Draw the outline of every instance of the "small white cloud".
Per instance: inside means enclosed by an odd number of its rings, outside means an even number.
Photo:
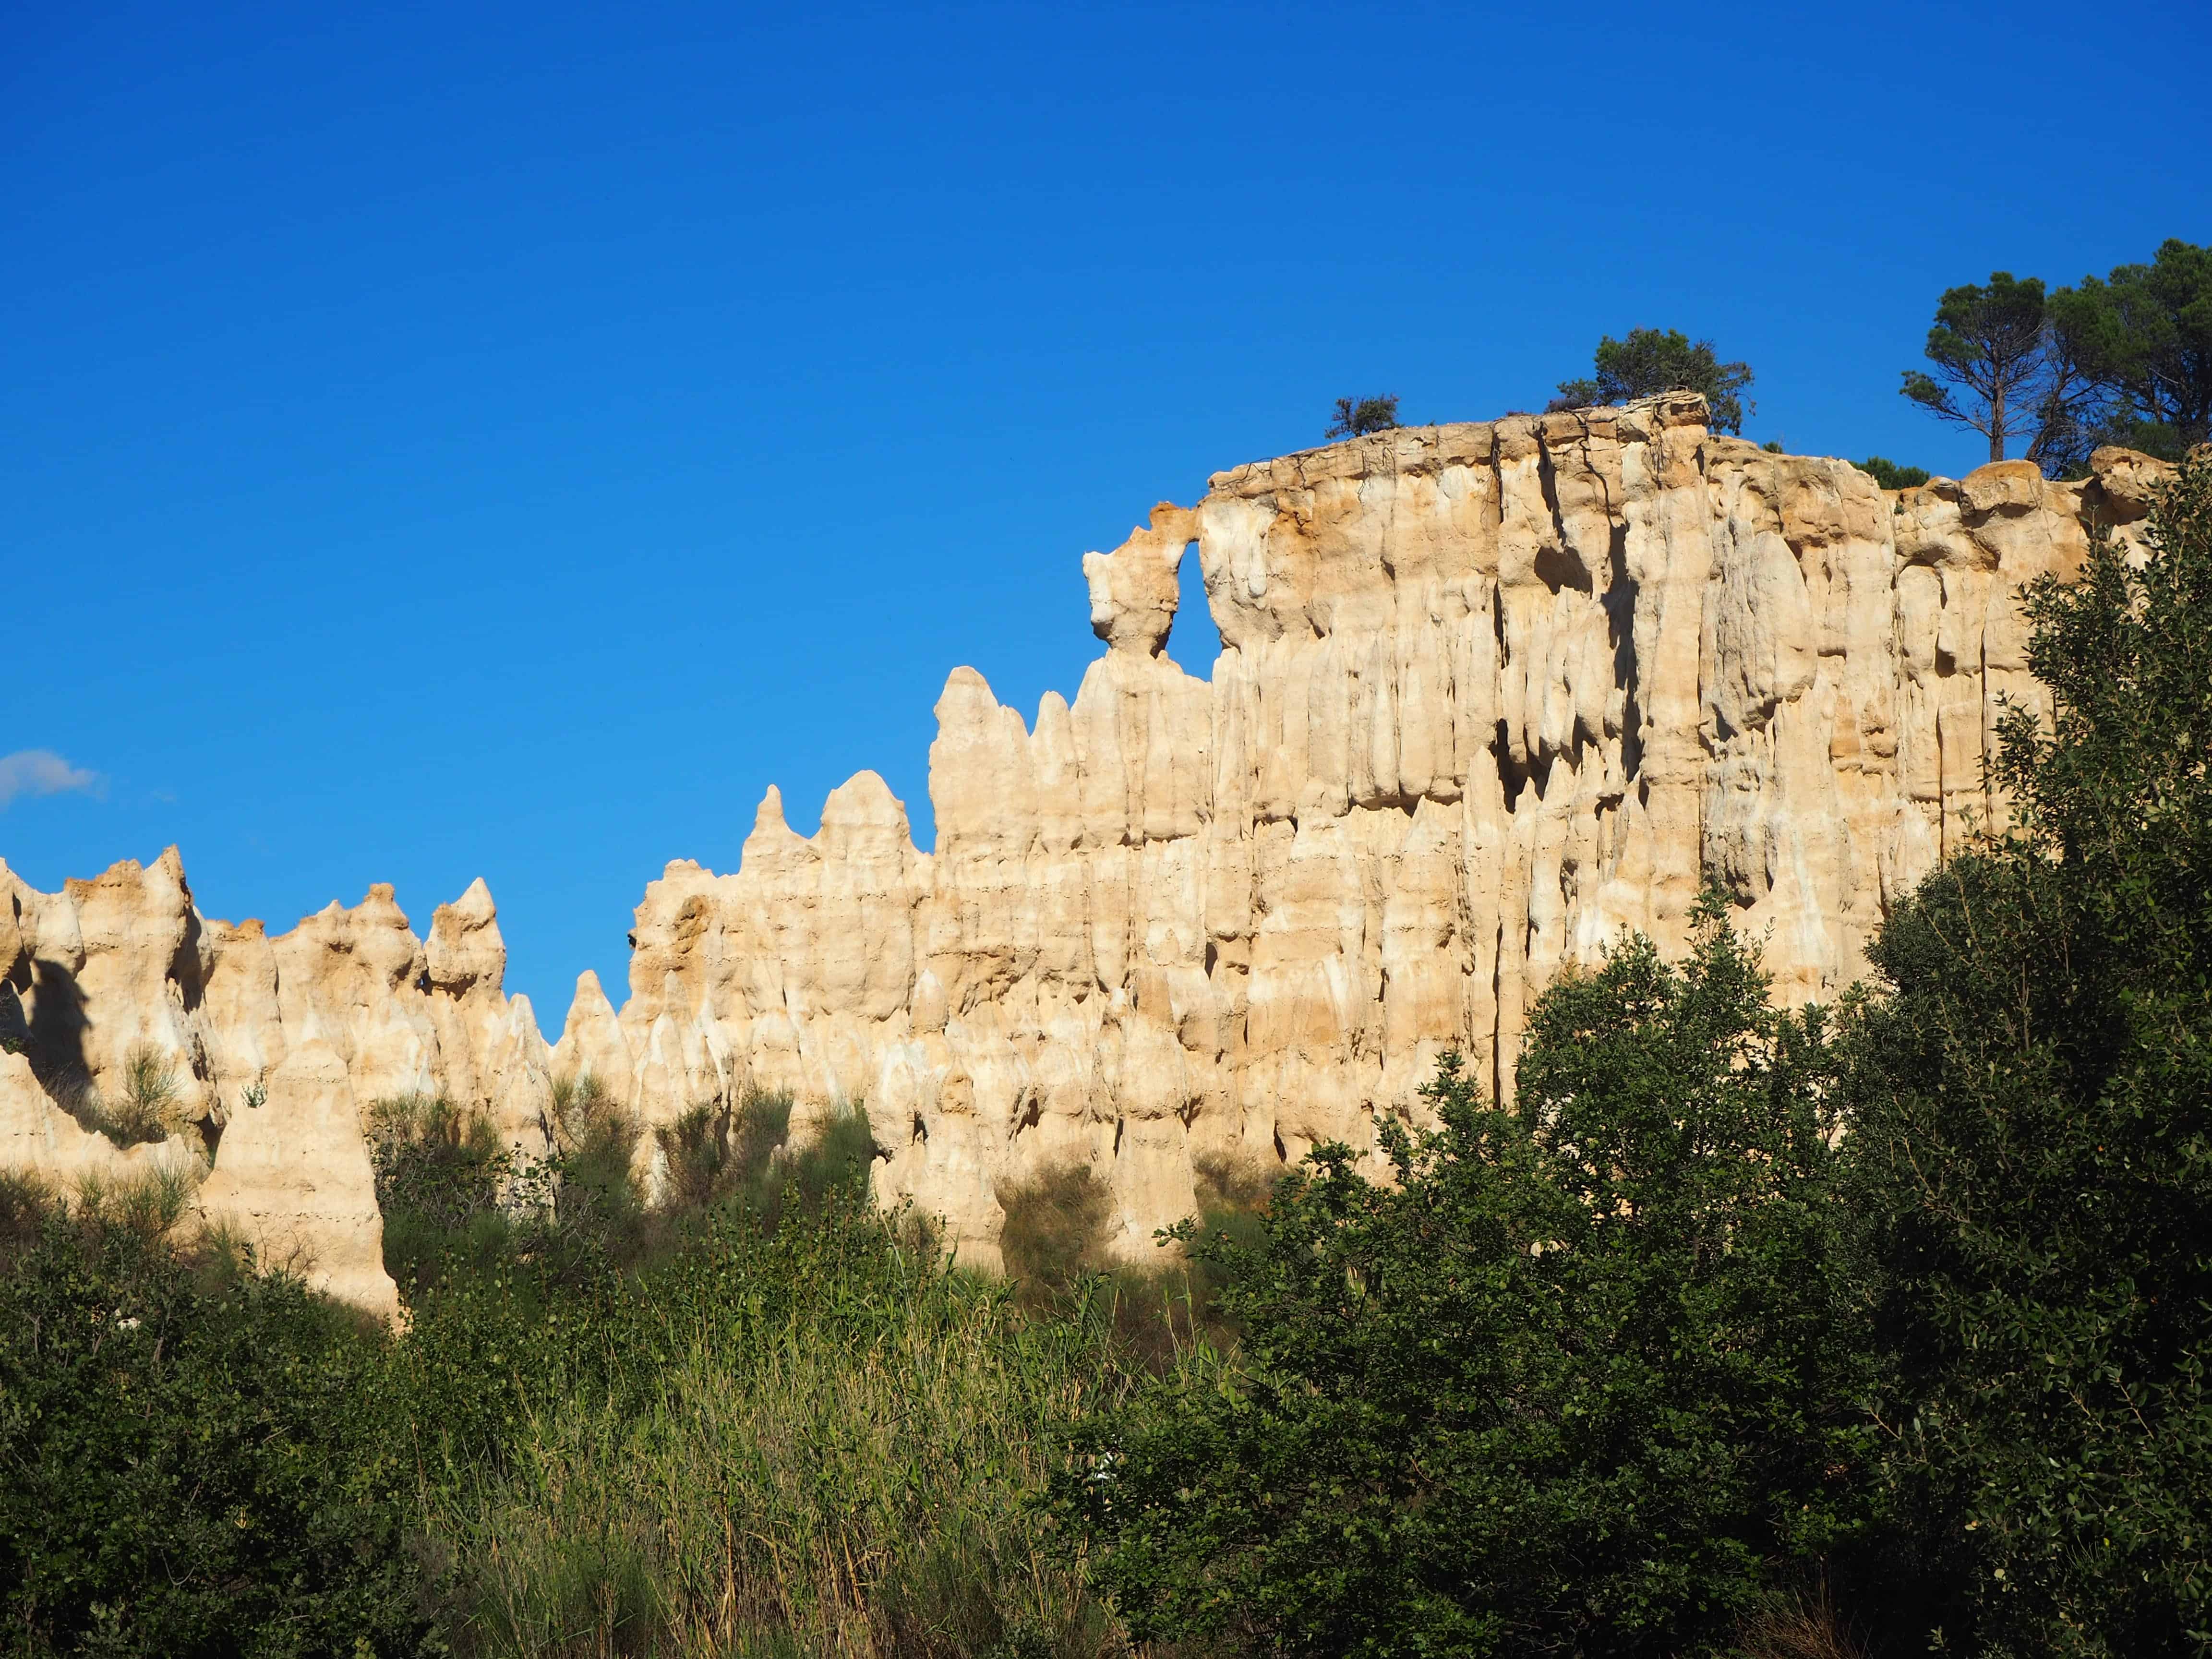
[[[43,796],[65,793],[89,793],[99,789],[102,782],[100,774],[72,765],[63,757],[49,750],[31,749],[0,756],[0,811],[4,811],[19,796]]]

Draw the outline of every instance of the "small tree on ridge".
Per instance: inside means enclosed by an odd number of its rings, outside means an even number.
[[[1361,436],[1397,428],[1398,396],[1392,394],[1364,397],[1340,397],[1335,400],[1334,416],[1325,434],[1330,441]]]
[[[1747,407],[1741,394],[1752,385],[1755,375],[1744,361],[1722,362],[1711,339],[1692,342],[1678,330],[1632,329],[1622,341],[1604,336],[1594,353],[1594,376],[1563,381],[1550,407],[1556,410],[1624,402],[1678,390],[1696,392],[1706,398],[1712,429],[1740,434]]]

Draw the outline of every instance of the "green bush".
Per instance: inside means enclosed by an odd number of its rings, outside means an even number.
[[[428,1287],[454,1264],[481,1269],[495,1263],[515,1249],[517,1224],[514,1209],[529,1204],[514,1191],[520,1174],[515,1153],[502,1145],[489,1120],[443,1099],[407,1095],[373,1103],[367,1117],[377,1200],[383,1218],[383,1258],[386,1270],[406,1295]]]
[[[1029,1181],[1004,1187],[998,1194],[1004,1216],[1000,1237],[1002,1259],[1008,1277],[1033,1300],[1064,1293],[1084,1274],[1105,1269],[1105,1234],[1111,1211],[1111,1189],[1095,1176],[1088,1164],[1071,1164],[1048,1170]]]
[[[1871,456],[1856,464],[1858,469],[1872,477],[1881,488],[1887,491],[1925,485],[1932,476],[1925,468],[1898,464],[1879,456]]]
[[[1594,353],[1594,375],[1561,382],[1549,408],[1561,410],[1626,402],[1676,390],[1693,391],[1706,398],[1712,430],[1740,434],[1746,412],[1744,392],[1754,380],[1753,372],[1742,361],[1722,362],[1711,339],[1692,342],[1678,330],[1632,329],[1623,340],[1603,336]]]
[[[144,1183],[61,1203],[13,1188],[4,1206],[14,1245],[0,1284],[0,1623],[9,1652],[192,1655],[398,1654],[428,1650],[421,1574],[407,1544],[409,1482],[378,1439],[380,1341],[295,1281],[209,1252],[181,1255],[164,1237],[183,1207],[183,1189]]]
[[[1399,398],[1395,394],[1358,397],[1346,397],[1335,399],[1334,416],[1324,434],[1332,441],[1363,436],[1393,429],[1400,424],[1397,416]]]
[[[1899,1368],[1878,1413],[1887,1430],[1884,1494],[1898,1537],[1888,1603],[1912,1643],[1994,1654],[2203,1653],[2212,1638],[2212,1406],[2203,1369],[2212,1349],[2212,459],[2185,465],[2151,514],[2155,556],[2139,569],[2101,538],[2075,586],[2041,581],[2028,592],[2032,667],[2056,699],[2052,726],[2015,708],[2002,724],[1999,775],[2015,806],[2010,833],[1940,872],[1888,921],[1872,954],[1888,994],[1869,1007],[1854,1044],[1861,1126],[1852,1149],[1885,1276],[1881,1339]]]
[[[1439,1127],[1383,1127],[1390,1180],[1370,1180],[1344,1146],[1327,1146],[1278,1188],[1255,1247],[1182,1237],[1231,1271],[1225,1301],[1247,1329],[1243,1369],[1195,1364],[1081,1433],[1085,1458],[1054,1486],[1060,1513],[1106,1553],[1101,1571],[1139,1638],[1232,1638],[1284,1654],[1721,1652],[1741,1624],[1862,1529],[1861,1468],[1871,1432],[1854,1408],[1865,1367],[1847,1219],[1835,1169],[1832,1070],[1821,1021],[1771,1012],[1765,977],[1708,897],[1691,960],[1674,969],[1638,939],[1591,976],[1561,981],[1534,1009],[1514,1110],[1486,1107],[1453,1056],[1429,1091]]]

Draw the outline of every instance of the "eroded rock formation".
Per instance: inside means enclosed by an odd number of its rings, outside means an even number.
[[[350,910],[335,903],[274,939],[253,920],[236,927],[200,917],[174,848],[149,867],[130,860],[49,896],[27,887],[0,862],[0,957],[9,962],[0,1016],[0,1167],[32,1168],[64,1184],[171,1169],[195,1182],[199,1206],[274,1262],[299,1263],[320,1286],[385,1314],[397,1309],[396,1291],[381,1263],[381,1231],[362,1111],[374,1100],[413,1093],[443,1094],[487,1110],[521,1144],[543,1146],[547,1053],[526,999],[501,994],[504,948],[483,884],[436,910],[428,945],[416,939],[385,884]],[[113,1115],[140,1081],[156,1078],[179,1133],[125,1150],[85,1126]]]
[[[483,1103],[523,1144],[542,1131],[549,1079],[589,1071],[652,1122],[755,1089],[788,1090],[814,1109],[864,1100],[881,1151],[878,1190],[943,1217],[969,1259],[994,1257],[1004,1192],[1058,1163],[1085,1162],[1110,1184],[1124,1252],[1191,1208],[1200,1163],[1293,1160],[1322,1137],[1369,1142],[1376,1113],[1410,1112],[1441,1048],[1457,1044],[1504,1091],[1526,1004],[1565,963],[1589,961],[1629,927],[1676,945],[1702,879],[1725,884],[1791,1000],[1831,996],[1855,977],[1885,909],[1977,824],[2002,821],[1982,774],[2001,700],[2042,701],[2026,670],[2018,585],[2078,564],[2093,521],[2132,536],[2160,468],[2127,452],[2101,451],[2087,483],[2051,484],[2023,462],[1889,494],[1842,461],[1774,455],[1706,431],[1699,401],[1684,395],[1617,409],[1390,432],[1217,475],[1196,507],[1163,506],[1115,552],[1084,556],[1094,629],[1107,644],[1071,703],[1048,693],[1030,724],[967,668],[948,679],[929,761],[936,851],[915,848],[903,807],[872,772],[833,791],[812,838],[793,833],[771,787],[733,874],[673,862],[638,907],[629,998],[618,1012],[588,973],[550,1050],[521,1000],[501,994],[498,929],[482,884],[439,912],[422,945],[382,887],[280,938],[198,921],[173,855],[42,896],[0,873],[15,912],[12,982],[54,1030],[74,1000],[95,1089],[137,1042],[176,1052],[226,1112],[206,1204],[309,1242],[331,1284],[375,1302],[374,1212],[356,1124],[362,1102],[414,1089]],[[19,1058],[0,1063],[0,1156],[65,1170],[99,1157]],[[1194,544],[1212,616],[1177,625],[1178,565]],[[1203,679],[1167,654],[1194,635],[1220,651]],[[249,1075],[269,1091],[251,1117],[232,1103]]]

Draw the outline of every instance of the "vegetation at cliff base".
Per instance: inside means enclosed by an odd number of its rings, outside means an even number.
[[[1440,1127],[1383,1126],[1389,1178],[1373,1180],[1339,1146],[1282,1183],[1259,1242],[1200,1243],[1228,1272],[1228,1302],[1249,1334],[1234,1379],[1188,1370],[1083,1434],[1084,1456],[1058,1483],[1062,1510],[1108,1547],[1103,1575],[1139,1636],[1231,1635],[1264,1652],[1721,1652],[1793,1564],[1810,1569],[1864,1529],[1875,1428],[1853,1405],[1869,1381],[1863,1298],[1838,1164],[1834,1062],[1822,1018],[1772,1012],[1754,956],[1709,894],[1689,961],[1674,968],[1638,939],[1595,974],[1557,984],[1534,1010],[1515,1109],[1487,1104],[1452,1055],[1427,1093]]]
[[[0,1191],[0,1650],[24,1654],[274,1655],[416,1651],[426,1632],[418,1564],[409,1548],[413,1474],[386,1433],[383,1344],[353,1313],[309,1294],[295,1279],[257,1272],[217,1238],[179,1249],[168,1239],[188,1196],[181,1183],[157,1177],[114,1189],[88,1188],[63,1199],[16,1182]]]
[[[1004,1282],[954,1270],[926,1231],[869,1200],[867,1120],[851,1111],[794,1133],[787,1099],[698,1109],[654,1137],[659,1158],[609,1163],[610,1148],[641,1146],[642,1134],[587,1084],[559,1091],[560,1152],[548,1165],[518,1159],[484,1121],[434,1099],[387,1100],[371,1113],[388,1259],[408,1304],[404,1328],[390,1334],[182,1224],[182,1186],[60,1194],[16,1186],[0,1193],[7,1252],[0,1306],[0,1652],[174,1655],[1103,1654],[1123,1651],[1120,1623],[1036,1505],[1067,1425],[1120,1399],[1137,1373],[1115,1286],[1099,1279],[1033,1309]],[[653,1199],[630,1171],[652,1166],[664,1176]]]

